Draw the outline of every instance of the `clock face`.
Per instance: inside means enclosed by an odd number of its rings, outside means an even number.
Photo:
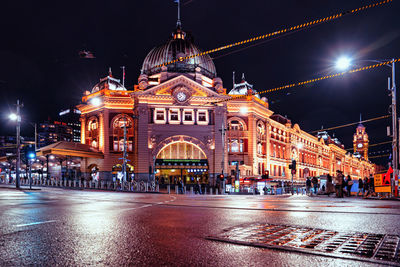
[[[182,102],[186,100],[187,98],[186,94],[183,92],[179,92],[176,96],[178,101]]]
[[[362,142],[361,144],[360,142],[357,146],[358,148],[362,148],[363,146]]]

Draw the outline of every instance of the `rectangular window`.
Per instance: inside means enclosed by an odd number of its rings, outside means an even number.
[[[175,111],[170,111],[170,117],[171,115],[170,120],[173,121],[179,121],[179,116],[178,111],[174,110]]]
[[[240,139],[239,148],[240,152],[243,152],[243,139]]]
[[[199,121],[204,122],[206,121],[206,112],[199,112],[198,119]]]
[[[172,124],[180,124],[181,119],[180,118],[180,110],[178,109],[170,109],[169,112],[169,123]]]
[[[192,125],[194,124],[194,110],[184,110],[183,113],[183,124]]]
[[[157,111],[156,115],[156,119],[159,120],[164,120],[164,112],[162,111]]]
[[[185,121],[192,121],[193,119],[192,112],[190,111],[185,111],[184,117]]]
[[[198,110],[197,113],[197,124],[202,125],[207,125],[208,123],[208,114],[207,110]]]
[[[166,122],[166,110],[162,108],[156,108],[154,111],[154,122],[157,124],[165,124]]]

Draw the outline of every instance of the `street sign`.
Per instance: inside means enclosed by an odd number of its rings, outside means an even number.
[[[390,168],[386,174],[375,174],[374,177],[374,188],[376,193],[381,193],[385,192],[389,193],[391,192],[390,179],[390,173],[391,175]]]

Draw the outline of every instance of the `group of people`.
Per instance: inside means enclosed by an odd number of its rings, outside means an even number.
[[[307,195],[318,194],[319,190],[322,194],[326,194],[329,196],[332,194],[336,194],[336,197],[342,198],[345,196],[351,197],[351,190],[354,183],[350,175],[345,176],[342,171],[337,171],[337,175],[334,177],[328,174],[327,176],[326,187],[324,184],[320,190],[319,187],[318,177],[307,178],[306,183],[306,187]],[[374,180],[372,176],[363,178],[358,180],[358,190],[356,196],[360,195],[365,197],[374,194]],[[313,193],[310,191],[313,186]]]

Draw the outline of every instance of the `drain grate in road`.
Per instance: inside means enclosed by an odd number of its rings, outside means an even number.
[[[390,265],[400,266],[400,254],[399,249],[400,239],[399,235],[388,235],[369,233],[357,233],[359,232],[346,233],[321,229],[271,224],[248,224],[227,229],[219,235],[207,237],[212,240],[254,246],[306,253],[332,257],[350,259]]]

